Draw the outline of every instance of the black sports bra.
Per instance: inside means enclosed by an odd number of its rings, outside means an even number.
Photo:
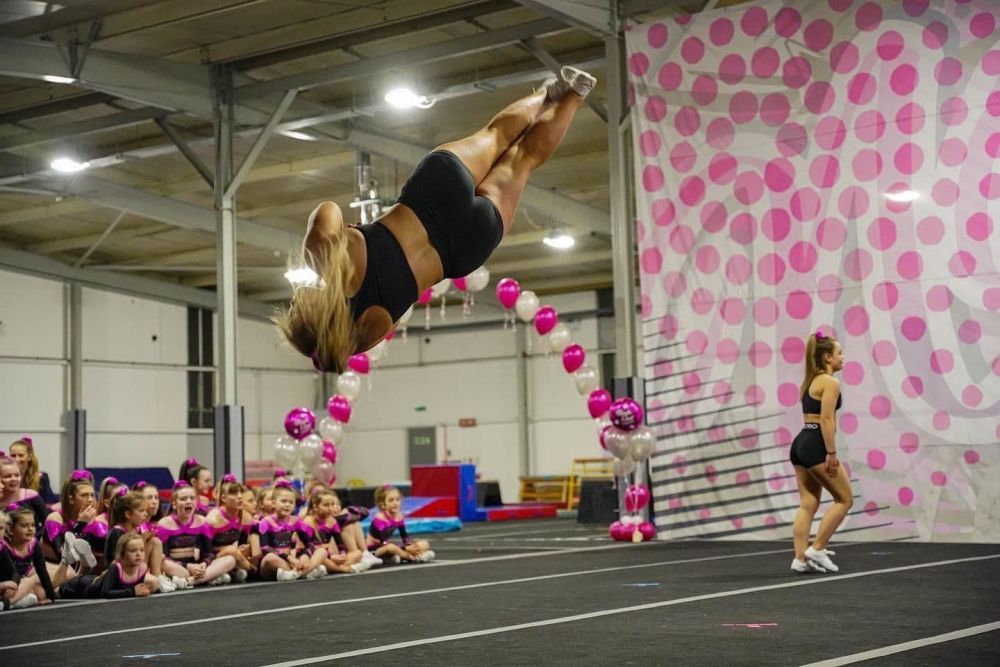
[[[365,238],[367,265],[364,277],[358,292],[350,299],[353,317],[356,321],[367,308],[375,305],[385,308],[395,323],[417,299],[417,283],[401,246],[393,234],[381,223],[375,222],[370,224],[354,226]]]
[[[802,404],[803,414],[821,414],[821,402],[818,400],[811,397],[807,391],[805,396],[802,399]],[[835,411],[839,410],[842,404],[842,394],[838,396]]]

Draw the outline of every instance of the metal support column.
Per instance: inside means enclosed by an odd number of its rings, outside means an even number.
[[[70,283],[68,310],[69,325],[67,331],[69,338],[68,345],[69,367],[69,408],[65,419],[66,439],[63,460],[64,471],[86,467],[86,412],[83,406],[82,360],[82,287],[76,283]]]
[[[530,421],[531,417],[530,410],[531,403],[530,396],[529,367],[530,356],[527,350],[527,344],[528,338],[531,334],[528,326],[517,327],[516,334],[517,338],[516,351],[518,398],[518,434],[520,466],[520,475],[524,476],[531,475],[535,467],[532,458],[531,434]]]
[[[216,212],[217,272],[217,330],[218,350],[214,431],[214,469],[219,475],[230,471],[239,478],[243,478],[244,439],[242,406],[237,404],[237,268],[235,216],[235,192],[230,189],[233,176],[233,121],[232,72],[227,66],[217,66],[213,73],[213,90],[216,159],[214,183],[214,207]]]

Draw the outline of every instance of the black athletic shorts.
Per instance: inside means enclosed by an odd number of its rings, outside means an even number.
[[[792,444],[789,457],[792,464],[809,468],[825,462],[827,453],[819,424],[809,423],[803,425],[803,430],[796,436]]]
[[[475,184],[472,174],[455,154],[442,150],[436,150],[424,157],[401,189],[398,202],[412,209],[426,229],[430,241],[439,254],[446,278],[464,277],[485,263],[502,239],[503,227],[501,215],[492,201],[475,193]]]

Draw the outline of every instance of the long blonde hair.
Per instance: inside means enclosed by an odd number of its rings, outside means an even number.
[[[356,347],[356,328],[346,293],[347,286],[354,274],[354,266],[348,253],[348,238],[345,231],[338,234],[322,237],[323,245],[316,253],[304,249],[302,260],[312,267],[320,267],[318,285],[314,287],[301,287],[297,289],[288,310],[280,309],[272,319],[288,343],[302,354],[311,358],[319,371],[342,372]]]
[[[805,356],[805,370],[804,379],[800,389],[800,399],[805,397],[812,382],[816,377],[825,371],[824,357],[828,354],[833,355],[836,341],[833,337],[816,332],[810,335],[807,341]]]
[[[29,436],[23,436],[9,445],[12,453],[14,446],[20,446],[26,449],[28,455],[28,459],[22,481],[23,488],[30,489],[41,493],[41,485],[40,466],[39,461],[33,446],[33,439]]]

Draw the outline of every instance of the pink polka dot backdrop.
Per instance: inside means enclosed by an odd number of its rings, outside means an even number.
[[[817,330],[840,339],[848,362],[839,376],[844,400],[838,415],[838,449],[857,498],[846,523],[853,539],[1000,540],[1000,334],[1000,27],[995,0],[820,0],[813,2],[764,2],[628,26],[626,33],[635,153],[637,231],[649,400],[659,407],[649,418],[658,435],[652,477],[660,535],[787,538],[799,497],[788,450],[802,423],[799,395],[806,335]]]

